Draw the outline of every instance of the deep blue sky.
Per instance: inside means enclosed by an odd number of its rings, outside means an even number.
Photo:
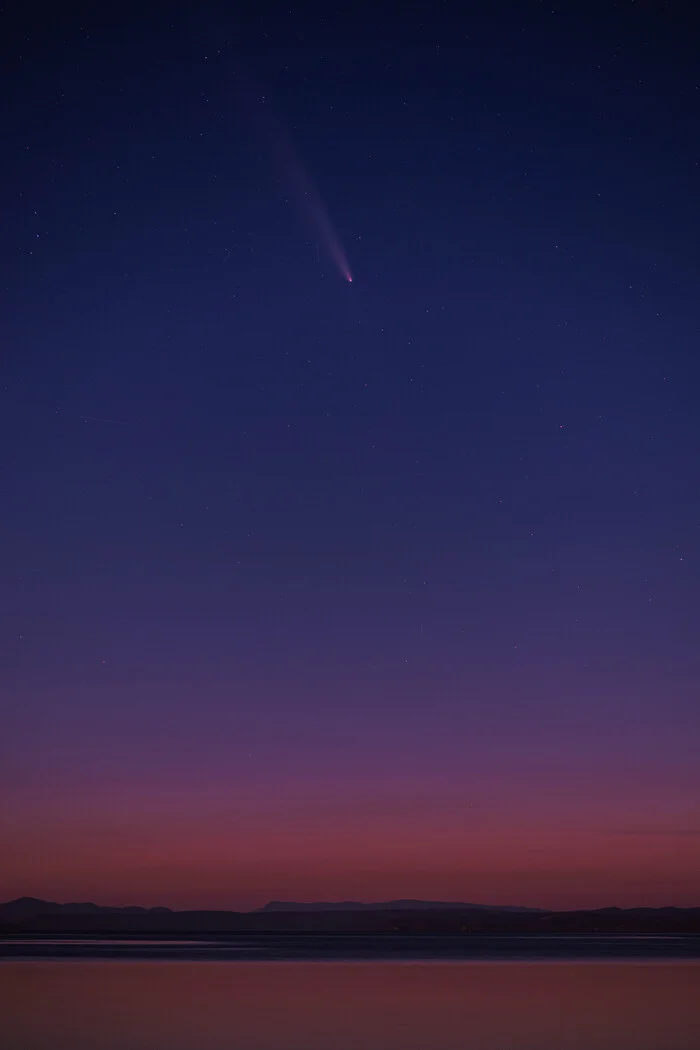
[[[416,5],[406,16],[383,4],[345,10],[124,7],[13,10],[3,31],[2,358],[0,365],[0,695],[3,699],[2,778],[13,804],[1,831],[14,859],[0,893],[163,903],[259,904],[268,896],[496,896],[530,904],[693,903],[700,867],[698,528],[700,523],[698,309],[700,71],[690,18],[680,3],[552,4]],[[317,194],[348,259],[354,282],[344,281],[300,199],[297,164]],[[276,149],[275,136],[289,139],[297,159]]]

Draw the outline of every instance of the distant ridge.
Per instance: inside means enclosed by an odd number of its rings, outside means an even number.
[[[426,910],[432,911],[449,910],[507,912],[514,913],[538,913],[541,909],[502,905],[488,905],[460,902],[428,901],[416,899],[397,899],[388,901],[367,903],[355,901],[323,902],[270,901],[263,907],[255,911],[259,913],[278,912],[353,912],[376,911],[403,911]]]
[[[455,902],[428,901],[411,899],[398,899],[385,902],[361,902],[357,901],[323,902],[270,901],[261,908],[248,913],[241,913],[219,909],[195,909],[198,913],[212,911],[218,914],[250,914],[322,912],[440,911],[447,910],[517,913],[538,913],[540,909],[511,906],[497,906]],[[71,902],[62,904],[31,897],[22,897],[5,903],[0,903],[0,921],[10,922],[55,915],[73,915],[78,916],[119,914],[124,915],[176,915],[184,913],[165,907],[146,908],[135,906],[102,906],[89,902]]]
[[[118,907],[108,907],[100,906],[90,902],[73,902],[62,904],[31,897],[22,897],[0,905],[0,919],[7,921],[21,920],[44,915],[66,914],[73,915],[85,915],[105,913],[113,913],[141,915],[152,914],[171,914],[171,909],[164,907],[145,908],[136,906]]]
[[[198,909],[178,912],[167,908],[105,907],[88,902],[60,904],[26,896],[0,905],[0,939],[20,934],[85,935],[117,934],[159,936],[213,934],[230,935],[249,934],[352,936],[416,935],[445,936],[509,936],[581,934],[625,935],[700,935],[700,909],[658,908],[621,909],[613,907],[587,911],[560,912],[514,907],[406,900],[372,903],[352,902],[296,902],[270,901],[264,908],[249,912]]]

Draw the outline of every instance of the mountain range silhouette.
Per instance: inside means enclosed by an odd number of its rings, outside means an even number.
[[[518,935],[589,934],[669,935],[700,934],[700,908],[604,908],[596,910],[558,911],[452,902],[406,900],[366,903],[353,901],[317,902],[271,901],[262,908],[248,912],[201,910],[176,911],[167,908],[107,907],[88,902],[57,903],[24,896],[0,905],[0,935],[14,936],[19,933],[168,935],[175,934],[344,934]]]

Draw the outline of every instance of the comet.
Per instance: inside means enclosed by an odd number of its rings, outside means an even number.
[[[266,96],[257,94],[255,98],[255,106],[250,108],[254,115],[255,123],[278,167],[282,178],[309,222],[314,236],[323,247],[328,258],[345,281],[352,283],[353,279],[346,253],[316,187],[304,167],[292,141],[272,114]],[[250,90],[245,92],[250,101]]]

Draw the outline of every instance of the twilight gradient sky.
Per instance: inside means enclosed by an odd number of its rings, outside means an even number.
[[[700,390],[698,288],[700,73],[686,4],[517,2],[415,4],[402,20],[380,3],[336,13],[258,5],[180,10],[174,5],[16,7],[3,28],[2,357],[0,361],[0,784],[1,900],[22,894],[105,903],[248,908],[274,899],[428,897],[553,906],[700,904],[700,615]]]

